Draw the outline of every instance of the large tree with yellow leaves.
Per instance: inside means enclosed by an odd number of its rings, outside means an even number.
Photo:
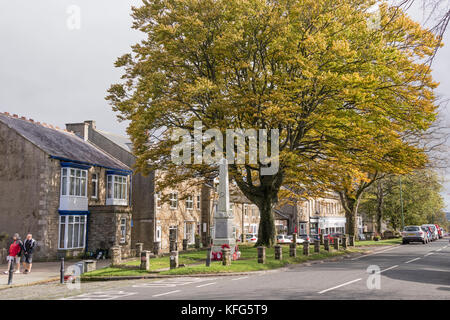
[[[354,168],[356,159],[378,159],[373,153],[386,142],[373,147],[379,136],[391,140],[388,145],[407,146],[409,142],[402,140],[402,132],[424,130],[434,121],[435,111],[433,89],[437,86],[431,79],[429,68],[421,61],[432,54],[438,42],[432,34],[410,19],[400,9],[381,4],[378,21],[370,11],[377,1],[361,0],[144,0],[142,6],[133,8],[134,28],[146,33],[146,39],[132,47],[132,52],[119,58],[115,65],[124,69],[123,82],[110,86],[108,99],[121,119],[131,120],[128,132],[132,139],[139,169],[144,172],[156,169],[168,169],[166,182],[173,184],[195,172],[205,174],[213,172],[216,167],[207,165],[194,165],[178,167],[170,161],[171,146],[179,142],[169,141],[174,128],[193,130],[195,121],[201,121],[204,129],[217,128],[223,132],[227,129],[279,129],[279,171],[272,175],[261,175],[266,163],[230,165],[230,176],[246,196],[259,207],[261,214],[258,244],[271,246],[275,235],[272,207],[278,200],[278,193],[283,184],[300,186],[305,190],[313,190],[333,180],[336,172],[345,172],[346,168]],[[158,137],[151,137],[156,130]],[[332,171],[330,163],[337,167]]]

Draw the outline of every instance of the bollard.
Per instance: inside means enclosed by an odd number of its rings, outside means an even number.
[[[178,251],[171,251],[170,254],[170,269],[174,269],[178,268]]]
[[[187,239],[183,239],[182,245],[183,249],[183,251],[187,251],[188,249],[188,241]]]
[[[144,250],[143,252],[142,250],[140,257],[141,257],[140,270],[144,270],[149,271],[150,269],[150,251]]]
[[[334,244],[333,242],[334,246],[334,249],[338,251],[339,249],[339,238],[334,238]]]
[[[265,264],[266,260],[266,253],[265,251],[266,247],[262,246],[258,246],[260,247],[257,247],[258,253],[258,263]]]
[[[143,252],[143,243],[137,243],[135,244],[136,250],[136,257],[140,257],[141,255],[142,250]]]
[[[231,264],[231,250],[228,248],[223,248],[222,251],[222,265],[226,266],[230,266]]]
[[[60,276],[60,283],[63,284],[64,284],[64,272],[65,274],[64,265],[64,258],[61,258]]]
[[[274,246],[275,254],[275,259],[278,260],[282,260],[282,246],[280,245],[276,245]]]
[[[212,248],[210,247],[208,247],[206,251],[207,256],[206,257],[206,267],[209,267],[211,263],[211,254]]]
[[[289,256],[292,257],[296,257],[297,255],[296,249],[296,245],[295,243],[291,243],[289,246]]]
[[[153,244],[153,251],[154,255],[159,256],[161,253],[160,247],[160,243],[159,241],[155,241]]]
[[[319,236],[320,245],[324,245],[324,236],[325,235],[321,234]]]
[[[347,240],[348,242],[347,236],[343,236],[342,241],[342,246],[344,250],[346,250],[348,245]]]
[[[15,259],[13,256],[12,259],[10,262],[9,272],[8,277],[8,285],[12,285],[13,280],[14,268]]]
[[[309,241],[305,241],[303,244],[303,255],[308,256],[309,256]]]
[[[329,240],[330,239],[324,239],[324,248],[326,251],[330,251]]]
[[[350,235],[349,238],[349,246],[354,247],[355,243],[355,237],[354,235]]]
[[[314,252],[316,253],[320,253],[320,240],[314,240]]]

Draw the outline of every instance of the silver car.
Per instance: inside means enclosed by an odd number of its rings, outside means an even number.
[[[421,226],[406,226],[403,231],[402,234],[402,244],[407,244],[411,242],[420,242],[424,244],[428,242],[428,238],[426,233],[422,228]]]

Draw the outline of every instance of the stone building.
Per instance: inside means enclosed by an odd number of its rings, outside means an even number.
[[[162,252],[169,252],[169,237],[175,237],[180,247],[183,239],[187,239],[189,244],[195,244],[195,234],[199,234],[201,221],[201,209],[202,188],[198,186],[198,182],[189,181],[175,189],[169,189],[159,192],[155,189],[157,181],[163,177],[163,172],[157,171],[144,176],[136,172],[131,176],[132,196],[131,201],[133,209],[133,215],[131,235],[133,245],[138,242],[143,243],[146,250],[154,250],[155,246],[159,246]],[[85,121],[81,123],[74,123],[66,124],[66,129],[118,159],[133,169],[136,160],[132,150],[132,144],[129,138],[103,131],[97,128],[95,121]],[[166,202],[162,200],[168,198]]]
[[[10,235],[17,232],[23,235],[31,231],[39,243],[35,257],[39,260],[55,259],[60,256],[75,257],[88,250],[93,252],[99,249],[108,249],[115,245],[120,245],[125,256],[130,253],[131,237],[131,223],[132,213],[130,203],[130,187],[131,171],[129,167],[88,142],[71,133],[52,126],[14,115],[3,113],[0,118],[0,233],[4,232]]]
[[[317,234],[322,233],[326,234],[336,232],[344,233],[346,220],[345,213],[343,209],[338,194],[330,193],[326,196],[302,201],[298,200],[289,199],[285,201],[280,201],[281,204],[275,207],[274,211],[276,215],[277,224],[285,226],[286,233],[289,234],[296,232],[300,234]]]

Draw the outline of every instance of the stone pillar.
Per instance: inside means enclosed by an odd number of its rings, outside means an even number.
[[[258,253],[258,263],[265,264],[266,260],[266,247],[262,246],[258,246],[260,247],[257,247]]]
[[[338,251],[339,249],[339,238],[335,238],[334,241],[334,249]]]
[[[140,270],[144,270],[149,271],[150,269],[150,251],[142,250],[140,256],[141,259]]]
[[[174,269],[178,268],[178,251],[171,251],[170,254],[170,269]]]
[[[344,235],[342,239],[342,246],[344,250],[346,250],[348,245],[348,240],[346,235]]]
[[[159,256],[161,253],[161,247],[160,242],[157,242],[157,241],[153,243],[153,251],[154,255]]]
[[[187,239],[183,239],[182,245],[183,247],[183,251],[187,251],[188,249],[188,241]]]
[[[309,241],[305,241],[304,243],[303,241],[303,255],[308,256],[309,256],[310,249],[309,246]]]
[[[282,260],[282,246],[280,245],[276,245],[274,246],[275,256],[275,260]]]
[[[355,237],[354,235],[350,235],[349,238],[349,246],[354,247],[355,245]]]
[[[208,247],[206,251],[206,267],[209,267],[211,263],[211,254],[212,248],[210,247]]]
[[[314,240],[314,252],[316,253],[320,253],[320,240]]]
[[[143,250],[143,243],[137,243],[135,244],[136,250],[136,255],[137,257],[141,257],[141,253]]]
[[[84,272],[88,272],[95,271],[96,269],[96,265],[97,261],[95,260],[85,260],[84,263]]]
[[[112,256],[112,264],[113,266],[120,265],[121,263],[121,250],[120,246],[115,246],[111,248]]]
[[[230,248],[222,248],[221,253],[222,251],[222,264],[225,266],[230,266],[231,264],[231,252]]]
[[[324,245],[324,235],[322,234],[319,235],[320,245]]]
[[[326,251],[330,251],[329,240],[330,239],[324,239],[324,248]]]
[[[170,249],[169,247],[170,252],[174,251],[178,251],[177,248],[178,250],[177,246],[177,242],[176,241],[171,239],[170,242]]]
[[[296,257],[297,253],[296,255],[296,243],[293,243],[289,244],[289,256],[292,257]]]

